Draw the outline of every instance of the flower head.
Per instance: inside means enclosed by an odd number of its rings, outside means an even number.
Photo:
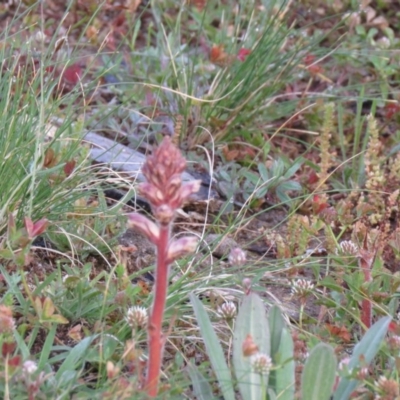
[[[232,266],[241,266],[245,264],[246,260],[246,254],[241,248],[237,247],[231,250],[229,255],[228,258],[229,264]]]
[[[139,306],[135,306],[128,309],[126,317],[126,320],[132,329],[141,328],[142,328],[146,327],[148,319],[147,310],[143,307]]]
[[[314,287],[314,286],[311,282],[304,279],[298,279],[292,283],[291,291],[292,295],[293,296],[302,297],[306,297],[310,294]]]
[[[359,250],[357,245],[353,242],[350,240],[343,240],[345,241],[341,241],[339,245],[340,249],[336,251],[337,254],[341,254],[347,256],[354,256],[358,254]]]
[[[393,399],[398,398],[395,396],[399,396],[400,393],[399,388],[399,384],[396,380],[392,379],[388,379],[384,376],[380,376],[378,380],[375,383],[376,388],[386,397],[376,397],[379,398],[388,398]]]
[[[227,320],[231,320],[235,318],[237,311],[236,307],[234,303],[230,301],[224,303],[219,307],[217,312],[219,316],[223,319]]]
[[[251,364],[253,371],[261,375],[268,375],[272,367],[272,362],[271,358],[267,355],[263,353],[257,353],[252,356],[251,357]]]
[[[23,371],[24,372],[28,375],[31,375],[36,372],[38,368],[37,363],[31,360],[28,360],[24,362],[22,367]]]
[[[169,224],[173,219],[175,211],[180,208],[186,199],[192,194],[198,191],[200,187],[200,182],[196,181],[183,184],[181,175],[184,171],[186,167],[186,161],[177,147],[172,142],[167,135],[162,142],[146,160],[142,167],[142,172],[147,180],[139,185],[139,192],[151,203],[156,219],[163,225]]]

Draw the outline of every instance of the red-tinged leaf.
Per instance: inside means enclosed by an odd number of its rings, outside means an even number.
[[[26,217],[25,216],[24,221],[25,228],[27,232],[29,238],[33,238],[34,224],[32,220],[28,217]]]
[[[44,218],[43,218],[34,223],[33,228],[33,232],[32,230],[33,236],[31,237],[35,237],[38,236],[43,233],[44,233],[48,225],[48,220]]]
[[[14,342],[4,342],[2,345],[2,356],[5,357],[10,354],[14,353],[14,352],[16,348],[16,343]]]
[[[122,12],[113,20],[112,24],[113,26],[118,27],[122,26],[126,21],[126,18],[124,13]]]
[[[53,167],[56,163],[56,156],[54,151],[52,148],[48,148],[47,150],[46,148],[43,165],[45,168],[49,168]]]
[[[82,333],[82,326],[83,325],[79,324],[69,330],[67,334],[73,340],[77,342],[80,342],[82,339],[83,338]]]
[[[389,119],[393,118],[400,110],[400,105],[397,103],[387,103],[385,106],[385,117]]]
[[[315,215],[317,215],[324,211],[324,210],[328,208],[329,204],[322,199],[318,195],[314,195],[313,197],[312,206],[313,211]]]
[[[238,51],[237,57],[240,61],[244,62],[249,54],[251,53],[251,51],[250,49],[242,48]]]
[[[307,67],[307,69],[310,73],[314,75],[321,74],[322,74],[324,70],[323,69],[321,66],[317,65],[311,65]]]
[[[344,326],[339,326],[328,324],[326,324],[326,327],[329,332],[334,336],[335,336],[343,341],[347,343],[351,341],[351,335],[347,328]]]
[[[47,297],[44,301],[43,304],[43,312],[42,316],[44,319],[48,319],[53,316],[53,315],[55,311],[55,307],[51,299]]]
[[[234,59],[234,57],[233,57],[224,51],[224,49],[222,45],[213,45],[213,46],[210,51],[210,60],[212,63],[222,67],[225,67],[231,64]]]
[[[304,59],[303,60],[305,65],[308,66],[314,62],[315,60],[315,56],[313,54],[309,53],[304,57]]]
[[[388,330],[391,332],[396,333],[394,334],[399,335],[400,333],[400,325],[395,322],[391,321],[393,322],[390,322]]]
[[[14,367],[14,368],[18,367],[21,363],[21,356],[16,356],[8,360],[8,364],[10,367]]]
[[[76,64],[74,64],[64,69],[61,80],[63,82],[61,83],[66,83],[72,85],[77,85],[80,80],[83,74],[83,71],[80,65]]]
[[[47,317],[46,322],[56,323],[61,324],[68,324],[69,322],[66,318],[61,315],[57,314],[55,314],[48,318]]]
[[[314,171],[313,171],[309,174],[308,179],[308,184],[312,185],[313,184],[317,183],[319,179],[317,173]]]
[[[322,203],[318,205],[316,209],[316,214],[319,214],[326,209],[327,209],[328,205],[327,203]]]
[[[7,228],[8,235],[11,239],[16,233],[16,226],[14,216],[11,214],[10,213],[8,217]]]
[[[307,54],[304,58],[303,60],[305,65],[306,65],[308,71],[312,74],[320,74],[323,72],[323,68],[321,66],[314,64],[316,58],[315,56],[311,54]]]
[[[76,163],[76,161],[74,160],[69,160],[71,161],[67,161],[64,167],[64,172],[67,177],[71,175],[74,170]]]

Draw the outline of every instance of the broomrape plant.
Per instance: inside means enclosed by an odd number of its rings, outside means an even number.
[[[152,222],[149,218],[137,213],[129,214],[129,224],[147,237],[157,247],[157,263],[156,267],[154,300],[147,327],[148,335],[149,356],[145,389],[150,397],[156,397],[158,390],[158,385],[165,340],[162,330],[162,326],[167,294],[169,267],[172,262],[194,251],[197,245],[197,238],[188,236],[172,240],[170,234],[176,210],[180,208],[190,195],[198,191],[200,186],[200,180],[182,184],[181,175],[187,165],[179,150],[167,136],[161,144],[146,161],[141,170],[147,181],[141,184],[139,188],[141,195],[147,199],[151,205],[156,222]]]

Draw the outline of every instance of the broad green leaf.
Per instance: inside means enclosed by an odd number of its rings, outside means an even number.
[[[285,172],[284,177],[287,179],[291,178],[299,169],[303,164],[303,160],[301,159],[299,160],[298,160]]]
[[[45,342],[41,350],[40,355],[40,359],[38,365],[38,369],[41,370],[43,369],[45,365],[48,361],[50,353],[51,353],[57,329],[57,325],[55,324],[50,327],[51,328],[47,334]]]
[[[201,301],[196,297],[194,293],[190,293],[190,298],[203,339],[207,350],[207,354],[210,359],[211,364],[215,373],[225,400],[234,400],[235,398],[231,373],[225,360],[225,356],[222,347],[216,334],[206,311]]]
[[[187,368],[193,386],[193,390],[194,394],[198,400],[213,400],[214,396],[211,387],[209,383],[199,371],[197,367],[189,361]]]
[[[300,183],[296,181],[292,180],[287,180],[289,181],[285,181],[279,184],[279,190],[284,191],[298,191],[302,189],[302,187]]]
[[[313,348],[305,364],[301,381],[301,387],[302,399],[306,400],[329,400],[331,397],[333,387],[335,380],[337,362],[332,347],[324,343],[320,343]]]
[[[235,325],[233,348],[233,364],[240,392],[243,399],[250,400],[258,400],[262,398],[263,393],[265,393],[268,382],[268,376],[262,376],[252,371],[251,362],[250,357],[243,356],[242,346],[247,336],[250,334],[254,342],[258,347],[259,351],[269,356],[270,354],[270,337],[268,320],[266,314],[264,305],[260,297],[254,292],[244,296],[243,300],[240,306]]]
[[[258,166],[258,170],[262,179],[263,182],[267,182],[270,179],[268,171],[264,163],[259,163]]]
[[[295,363],[293,358],[294,350],[294,346],[292,337],[288,329],[285,326],[282,331],[279,350],[274,359],[277,363],[282,365],[282,367],[274,371],[274,387],[278,400],[293,400],[295,397]]]
[[[268,315],[269,324],[271,343],[271,356],[274,362],[274,355],[279,349],[281,339],[282,331],[285,325],[285,322],[283,318],[280,310],[278,306],[275,305],[269,310]]]
[[[50,298],[48,297],[46,297],[43,303],[43,308],[42,312],[41,319],[46,319],[48,320],[54,314],[55,310],[54,304]]]
[[[79,365],[83,363],[86,356],[86,353],[92,343],[98,336],[98,334],[91,336],[85,338],[74,347],[70,351],[58,370],[55,376],[56,379],[59,379],[64,372],[71,371],[75,371],[79,366]]]
[[[380,348],[381,343],[386,334],[392,317],[388,316],[377,321],[365,334],[361,340],[354,348],[353,354],[348,365],[349,370],[359,366],[362,359],[362,365],[366,366],[370,364]],[[360,381],[352,379],[342,378],[334,395],[333,400],[347,400],[360,382]]]

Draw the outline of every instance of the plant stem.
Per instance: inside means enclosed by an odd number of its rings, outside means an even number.
[[[366,296],[370,296],[367,289],[365,293],[366,298],[362,300],[361,305],[361,321],[364,325],[366,329],[370,328],[372,324],[372,305],[371,300]],[[371,282],[372,280],[371,271],[372,265],[374,258],[370,254],[369,257],[361,257],[360,262],[361,268],[363,272],[364,276],[364,282]]]
[[[155,282],[155,291],[153,305],[148,326],[148,334],[149,354],[147,375],[146,382],[146,386],[147,394],[151,397],[156,397],[158,392],[158,385],[161,367],[163,353],[164,341],[162,330],[163,317],[166,301],[168,282],[168,269],[167,259],[169,239],[169,226],[165,226],[161,225],[159,240],[157,244],[157,264]]]

